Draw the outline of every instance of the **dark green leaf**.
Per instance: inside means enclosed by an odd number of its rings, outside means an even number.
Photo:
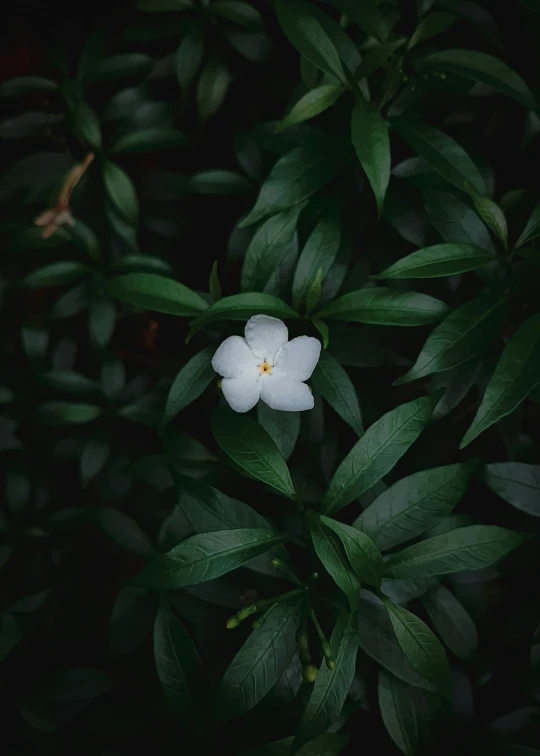
[[[453,275],[477,269],[494,260],[493,255],[474,245],[453,243],[455,244],[438,244],[418,250],[401,259],[377,275],[371,277],[377,279],[392,279],[429,278]]]
[[[455,309],[429,336],[413,367],[397,381],[395,385],[403,384],[416,379],[453,368],[469,360],[486,349],[498,334],[502,326],[506,312],[507,299],[488,292],[484,293]]]
[[[509,340],[491,377],[479,408],[471,425],[462,440],[460,448],[467,446],[472,440],[489,427],[513,411],[524,400],[540,381],[540,314],[528,318],[516,331]]]
[[[167,150],[184,144],[187,140],[187,136],[179,131],[171,129],[147,129],[129,133],[117,140],[111,147],[110,152],[114,154],[125,154],[145,152],[152,152],[160,150]]]
[[[461,75],[474,81],[480,81],[515,99],[526,107],[533,110],[537,108],[536,100],[527,85],[519,75],[505,63],[493,56],[478,51],[458,49],[441,51],[429,54],[417,60],[418,67],[428,67]]]
[[[364,78],[366,78],[379,69],[396,50],[403,45],[406,40],[403,37],[392,42],[383,43],[375,46],[367,52],[360,65],[355,72],[355,78],[359,81]]]
[[[184,316],[191,316],[208,308],[207,302],[200,296],[189,288],[178,282],[160,275],[148,273],[132,273],[107,280],[105,287],[110,296],[116,297],[140,309],[147,309],[170,314]]]
[[[427,592],[422,598],[422,602],[430,618],[432,623],[442,640],[455,655],[466,660],[474,658],[478,645],[478,635],[474,622],[468,612],[448,588],[442,585],[438,585]]]
[[[451,512],[464,493],[476,462],[455,464],[421,471],[402,479],[384,491],[360,516],[354,525],[370,536],[380,549],[385,550],[416,537],[435,525],[438,521]]]
[[[190,177],[188,184],[189,189],[197,194],[222,195],[241,193],[248,191],[251,187],[250,182],[241,175],[232,171],[224,170],[206,170],[195,174]]]
[[[515,245],[517,248],[529,243],[540,235],[540,202],[535,207],[525,227]]]
[[[360,163],[366,174],[375,196],[379,217],[383,211],[384,200],[390,177],[391,162],[390,143],[387,123],[377,108],[367,101],[359,100],[352,114],[351,127],[351,139]]]
[[[322,522],[318,515],[308,512],[308,522],[314,547],[316,552],[324,567],[336,584],[345,595],[353,612],[355,611],[358,605],[361,583],[356,571],[352,567],[349,562],[344,548],[337,537],[323,527]]]
[[[411,37],[408,45],[408,49],[412,49],[416,45],[446,31],[452,26],[456,19],[453,14],[445,12],[434,12],[424,17],[421,21]]]
[[[102,530],[111,539],[122,548],[133,553],[146,557],[154,553],[154,548],[148,536],[130,516],[113,507],[101,506],[79,506],[60,510],[53,515],[48,523],[52,526],[63,528],[88,523],[92,523]]]
[[[506,218],[500,207],[490,198],[479,195],[472,191],[471,194],[474,205],[479,215],[486,224],[499,239],[506,250],[508,247],[508,228]]]
[[[336,534],[343,545],[346,554],[353,569],[360,580],[375,588],[380,588],[383,569],[383,561],[379,550],[370,538],[356,528],[321,515],[320,520],[322,524]]]
[[[154,60],[148,55],[141,53],[125,53],[104,58],[98,63],[93,65],[92,69],[89,69],[87,75],[88,80],[94,82],[106,82],[129,76],[142,75],[146,73],[154,65]]]
[[[42,422],[51,425],[78,424],[82,424],[90,422],[98,418],[102,414],[102,409],[94,405],[79,403],[72,403],[60,401],[50,401],[39,406],[37,412],[38,419]]]
[[[435,404],[439,397],[435,394],[406,403],[387,413],[370,427],[341,463],[331,481],[323,503],[323,510],[327,515],[338,511],[367,490],[390,471],[420,434],[429,421]]]
[[[358,646],[358,639],[355,614],[345,614],[340,617],[330,639],[330,644],[336,665],[335,669],[331,670],[324,666],[320,669],[309,700],[301,720],[290,753],[308,753],[301,747],[326,731],[339,715],[344,704],[354,676],[356,658]]]
[[[225,452],[245,473],[270,486],[290,498],[295,498],[295,492],[286,463],[274,442],[264,429],[250,418],[236,413],[221,410],[214,413],[211,418],[212,431],[218,443]]]
[[[213,305],[201,316],[192,322],[191,331],[192,335],[213,322],[231,320],[247,321],[254,314],[265,314],[280,318],[298,318],[298,314],[287,304],[276,296],[263,293],[244,293],[223,298]]]
[[[496,526],[480,525],[473,525],[459,528],[430,538],[408,547],[390,557],[385,566],[385,576],[393,578],[416,578],[448,574],[461,571],[489,567],[518,546],[525,540],[526,535]]]
[[[430,296],[420,293],[396,290],[382,287],[368,287],[344,295],[335,300],[317,313],[317,318],[341,320],[381,325],[415,326],[429,324],[440,321],[449,312],[446,304]]]
[[[301,418],[301,412],[289,412],[274,410],[269,407],[263,402],[259,402],[257,406],[257,418],[259,423],[272,439],[275,443],[284,459],[287,460],[292,453],[296,444],[300,430]]]
[[[221,17],[247,27],[259,27],[261,23],[261,17],[258,11],[254,8],[249,3],[238,0],[216,0],[211,7],[212,12]]]
[[[107,195],[115,209],[126,222],[133,226],[137,223],[139,211],[137,195],[132,181],[122,168],[109,161],[104,162],[103,174],[105,187]]]
[[[187,28],[175,54],[175,72],[179,85],[185,94],[193,82],[202,62],[204,54],[204,42],[202,34],[202,27],[198,24],[192,24]]]
[[[343,420],[360,436],[363,434],[363,425],[358,400],[354,386],[346,372],[336,359],[327,352],[323,350],[312,377],[313,384],[323,397]]]
[[[41,93],[50,93],[57,90],[57,84],[52,80],[41,77],[33,76],[24,76],[14,78],[4,81],[0,87],[0,97],[15,97]]]
[[[68,128],[73,131],[79,140],[94,150],[100,150],[102,143],[102,134],[99,119],[95,111],[85,102],[78,99],[67,98],[68,111],[66,115],[65,123]]]
[[[106,298],[102,298],[91,301],[89,308],[89,323],[90,339],[93,346],[102,347],[107,346],[113,334],[116,323],[116,310],[114,302]]]
[[[383,604],[378,601],[361,598],[359,603],[358,616],[358,627],[360,648],[373,659],[402,680],[412,685],[432,689],[431,684],[415,671],[405,656],[401,647],[398,643],[388,613]]]
[[[134,580],[135,584],[161,590],[168,589],[176,589],[206,582],[238,568],[251,559],[292,537],[266,528],[249,528],[247,529],[223,530],[191,536],[166,553],[157,557],[142,569]]]
[[[469,191],[470,185],[477,192],[482,195],[488,192],[482,175],[465,150],[453,139],[444,133],[418,120],[413,120],[400,117],[392,119],[391,124],[415,152],[423,158],[439,173],[449,182],[464,191]]]
[[[215,377],[215,373],[210,362],[215,351],[214,347],[208,347],[195,355],[184,365],[175,378],[168,396],[163,421],[163,428],[182,410],[200,396]]]
[[[166,699],[171,709],[179,717],[197,717],[196,704],[193,693],[200,688],[203,669],[201,660],[192,639],[180,621],[163,600],[158,611],[154,628],[154,656],[157,674]]]
[[[109,457],[111,449],[110,444],[106,436],[100,434],[96,434],[87,441],[83,450],[81,457],[81,477],[84,485],[86,484],[97,475],[101,472]]]
[[[318,145],[317,148],[304,146],[296,148],[278,160],[262,186],[255,205],[249,214],[240,224],[241,229],[258,221],[294,207],[307,199],[330,181],[339,169],[339,160],[335,147],[333,150],[324,145]]]
[[[310,119],[318,115],[329,107],[344,93],[345,89],[341,84],[324,84],[308,92],[301,97],[277,126],[275,131],[279,132],[292,126]]]
[[[231,77],[228,69],[219,57],[214,55],[210,59],[204,68],[200,76],[197,86],[197,108],[200,120],[204,123],[212,117],[220,108],[227,94]]]
[[[51,370],[45,373],[40,377],[40,381],[47,387],[61,391],[65,391],[76,394],[95,393],[100,391],[99,383],[79,373],[68,371]]]
[[[534,465],[522,463],[505,462],[486,465],[484,469],[482,477],[488,487],[507,502],[518,509],[534,516],[540,517],[540,465]]]
[[[338,253],[341,240],[340,212],[336,207],[323,215],[308,238],[298,261],[293,280],[293,306],[297,311],[303,305],[318,276],[320,270],[320,285],[328,273]]]
[[[252,709],[268,692],[275,685],[289,663],[296,649],[295,635],[301,616],[301,601],[297,600],[294,604],[277,603],[265,614],[261,623],[250,635],[225,672],[218,695],[219,719],[236,717]]]
[[[462,243],[471,244],[488,252],[495,253],[495,249],[487,229],[474,210],[462,200],[452,194],[438,191],[430,191],[423,194],[424,205],[429,219],[444,241],[451,243]]]
[[[22,280],[21,285],[27,288],[34,289],[46,288],[63,285],[88,276],[93,272],[92,268],[85,264],[74,261],[58,261],[35,269]]]
[[[414,669],[429,682],[440,688],[444,688],[448,682],[449,670],[448,661],[444,649],[436,637],[424,622],[407,610],[393,604],[390,600],[382,598],[386,607],[399,644],[408,660]]]
[[[363,0],[359,3],[354,0],[331,0],[332,4],[343,14],[360,27],[363,31],[381,41],[384,41],[388,36],[389,32],[385,16],[383,10],[379,8],[375,0]]]

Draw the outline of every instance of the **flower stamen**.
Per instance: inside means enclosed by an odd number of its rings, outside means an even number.
[[[257,367],[259,367],[259,371],[261,375],[264,374],[271,374],[272,368],[272,366],[265,360]]]

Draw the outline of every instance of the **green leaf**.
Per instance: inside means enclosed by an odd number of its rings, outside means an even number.
[[[191,316],[209,308],[207,302],[200,296],[189,288],[178,282],[160,275],[149,273],[132,273],[110,279],[105,284],[105,289],[110,295],[128,303],[139,309],[146,309],[181,316]]]
[[[427,592],[422,598],[422,602],[436,631],[451,651],[460,658],[467,660],[473,659],[478,649],[478,635],[474,622],[468,612],[448,588],[443,585],[438,585]]]
[[[456,49],[434,52],[416,60],[416,65],[421,68],[428,67],[457,74],[475,81],[479,81],[485,83],[519,102],[527,108],[534,110],[538,107],[535,98],[525,82],[514,70],[505,63],[493,56],[477,51]]]
[[[134,579],[134,584],[160,590],[177,589],[206,582],[238,568],[251,559],[288,540],[292,537],[267,528],[240,529],[215,531],[191,536],[166,553],[157,557],[144,567]]]
[[[209,195],[225,195],[243,193],[251,189],[251,183],[243,176],[232,171],[224,170],[205,170],[192,175],[189,179],[188,188],[192,191],[198,194]]]
[[[483,471],[482,478],[488,487],[507,502],[516,508],[533,516],[540,517],[540,465],[510,462],[487,464]]]
[[[243,291],[263,290],[286,257],[296,242],[296,228],[299,215],[305,205],[303,203],[265,220],[258,228],[251,241],[245,255],[241,278],[241,287]]]
[[[347,734],[326,733],[310,741],[297,752],[297,756],[337,756],[345,749],[351,737]],[[291,736],[247,751],[243,751],[238,756],[290,756],[290,747],[294,738]]]
[[[217,55],[213,55],[209,60],[203,70],[198,80],[196,93],[197,101],[197,109],[201,122],[205,123],[219,110],[225,99],[230,84],[231,76],[227,67]]]
[[[364,431],[358,400],[354,386],[347,373],[337,360],[326,351],[323,351],[312,377],[313,384],[322,396],[335,411],[355,432],[360,437]]]
[[[20,284],[26,288],[35,289],[46,288],[68,284],[92,274],[93,270],[90,266],[74,261],[58,261],[35,269],[24,278]]]
[[[229,529],[233,530],[243,528],[269,528],[268,523],[265,518],[243,502],[230,497],[201,481],[175,471],[173,475],[179,494],[179,507],[196,533],[203,533]],[[262,572],[276,577],[277,573],[270,561],[274,558],[279,558],[287,562],[287,553],[283,546],[278,546],[248,562],[244,566],[258,572]]]
[[[291,754],[307,754],[308,750],[301,747],[326,731],[338,717],[342,709],[354,677],[358,643],[358,638],[356,626],[356,614],[341,614],[330,639],[330,644],[336,665],[334,670],[321,666],[310,697],[301,719],[291,750]]]
[[[391,556],[385,565],[385,576],[392,578],[416,578],[448,574],[464,570],[481,569],[490,566],[521,544],[526,539],[525,535],[498,526],[472,525],[455,529],[414,544]]]
[[[423,194],[424,205],[429,219],[445,242],[471,244],[488,252],[495,253],[495,249],[486,226],[471,207],[453,194],[437,191],[430,191]]]
[[[383,567],[382,557],[374,542],[366,535],[356,528],[321,515],[320,520],[322,524],[336,534],[343,545],[345,552],[354,571],[360,580],[375,588],[379,589],[382,577]]]
[[[391,125],[418,155],[426,160],[445,179],[463,191],[469,191],[469,186],[482,195],[487,194],[487,189],[481,173],[467,153],[455,140],[444,133],[418,120],[412,120],[401,116],[391,120]]]
[[[287,304],[277,297],[263,293],[245,293],[223,298],[209,307],[203,315],[191,323],[191,336],[213,322],[232,320],[246,321],[254,314],[265,314],[284,319],[298,318],[298,314]]]
[[[221,17],[239,24],[246,27],[251,27],[258,28],[261,24],[261,17],[258,11],[246,2],[242,2],[239,0],[216,0],[211,7],[212,12]]]
[[[387,413],[370,427],[341,463],[331,481],[323,502],[323,512],[329,514],[337,512],[372,486],[391,470],[420,434],[429,421],[439,395],[431,395],[406,403]]]
[[[164,427],[182,410],[198,398],[216,376],[211,364],[211,360],[215,350],[211,345],[189,359],[177,375],[171,387],[167,400],[162,426]]]
[[[277,0],[276,7],[278,20],[288,40],[305,58],[322,71],[336,77],[341,81],[346,82],[345,76],[338,51],[323,25],[315,15],[309,3],[302,0]]]
[[[438,714],[440,706],[440,697],[419,688],[408,685],[382,669],[379,674],[378,683],[378,702],[384,724],[390,736],[398,748],[407,756],[415,756],[429,734],[429,727]]]
[[[50,388],[76,394],[95,393],[101,391],[99,383],[79,373],[68,371],[51,370],[45,373],[40,376],[40,382]]]
[[[49,524],[55,527],[63,527],[78,526],[82,523],[92,523],[119,546],[124,549],[140,556],[148,557],[154,553],[154,548],[149,538],[132,517],[112,507],[94,505],[73,507],[57,511],[50,519]]]
[[[262,401],[257,404],[257,418],[259,423],[272,439],[275,443],[284,459],[287,460],[293,452],[299,435],[301,422],[301,412],[287,412],[272,409]]]
[[[362,0],[361,4],[353,0],[331,0],[332,4],[343,14],[356,24],[367,34],[372,36],[381,41],[385,41],[389,34],[389,31],[384,13],[378,6],[374,0]]]
[[[67,111],[65,122],[65,126],[76,135],[81,142],[94,150],[100,150],[102,145],[102,134],[99,119],[95,111],[85,102],[76,98],[66,97]]]
[[[260,625],[252,632],[225,672],[218,694],[219,719],[237,717],[256,706],[277,682],[287,666],[296,650],[296,631],[301,618],[301,601],[297,599],[294,604],[277,603],[265,614]]]
[[[308,92],[301,97],[282,120],[274,130],[278,133],[296,124],[304,122],[318,115],[334,104],[339,97],[346,91],[342,85],[336,84],[324,84]]]
[[[348,561],[345,550],[336,536],[323,527],[322,520],[317,514],[307,511],[309,528],[316,553],[328,573],[347,598],[351,611],[355,611],[358,605],[361,583],[359,577]]]
[[[307,146],[298,147],[279,159],[275,164],[268,177],[262,186],[255,205],[247,217],[240,223],[239,227],[244,228],[260,220],[292,208],[307,199],[328,183],[339,170],[340,164],[336,148],[330,149],[326,144],[315,147]]]
[[[408,46],[409,51],[416,45],[448,30],[454,23],[456,18],[453,14],[445,12],[434,12],[424,17],[420,22],[410,39]]]
[[[100,347],[106,347],[112,337],[116,323],[116,308],[114,302],[107,298],[101,298],[91,301],[89,308],[89,323],[90,339],[93,346]]]
[[[100,434],[96,434],[89,439],[85,445],[81,457],[81,478],[84,486],[91,480],[99,474],[107,462],[110,455],[111,447],[109,441],[105,435]]]
[[[102,414],[102,409],[94,405],[82,403],[73,403],[61,401],[50,401],[39,406],[37,410],[37,416],[39,421],[49,425],[82,424],[94,421]]]
[[[211,418],[211,427],[217,442],[229,457],[246,473],[291,498],[295,498],[295,492],[286,463],[274,442],[262,427],[250,418],[228,411],[222,410],[214,413]]]
[[[92,82],[107,82],[116,80],[125,77],[139,75],[141,76],[148,72],[154,64],[154,59],[144,53],[125,53],[104,58],[90,68],[87,73],[86,78]]]
[[[370,537],[382,551],[419,536],[451,512],[466,490],[471,473],[476,465],[474,461],[466,463],[456,464],[420,471],[398,481],[383,492],[357,519],[354,524]]]
[[[371,277],[375,279],[390,279],[431,278],[449,276],[477,269],[495,259],[490,253],[474,245],[453,243],[454,244],[438,244],[418,250],[399,260],[379,274]]]
[[[405,38],[400,38],[392,42],[383,43],[375,46],[367,52],[361,63],[355,72],[355,79],[358,81],[368,77],[380,68],[396,50],[404,44]]]
[[[213,301],[219,301],[222,297],[222,290],[219,278],[218,265],[218,259],[213,264],[209,280],[209,289],[210,295]]]
[[[387,123],[377,108],[367,101],[363,101],[359,99],[353,111],[351,123],[351,139],[360,163],[366,174],[376,199],[378,214],[382,213],[386,191],[390,180],[391,160],[390,143]]]
[[[197,718],[198,714],[194,692],[200,689],[203,670],[202,662],[193,641],[181,622],[173,613],[166,603],[162,601],[155,620],[153,641],[154,645],[154,656],[157,674],[166,699],[175,716]]]
[[[319,303],[322,293],[323,283],[322,279],[323,275],[323,270],[320,266],[306,296],[306,314],[309,316]],[[323,338],[324,347],[322,348],[326,349],[328,342],[328,330],[326,325],[321,321],[316,321],[315,319],[314,324],[317,329]]]
[[[382,603],[378,601],[361,598],[359,603],[358,616],[358,627],[360,648],[369,656],[387,669],[400,679],[412,685],[432,689],[432,685],[414,670],[397,641],[390,618],[386,609]]]
[[[129,154],[145,152],[152,152],[171,149],[183,145],[187,140],[187,136],[181,132],[173,129],[161,129],[157,128],[132,132],[125,135],[112,144],[110,151],[113,154]]]
[[[317,318],[324,319],[341,320],[379,325],[414,326],[425,325],[440,321],[448,313],[448,306],[441,301],[422,293],[396,290],[383,287],[369,287],[348,293],[336,299],[317,313]]]
[[[409,662],[418,674],[439,688],[444,688],[447,684],[450,670],[445,652],[440,642],[424,622],[407,610],[392,603],[389,599],[382,597],[388,613],[399,644]]]
[[[109,161],[105,161],[103,169],[103,175],[106,193],[116,211],[120,214],[121,217],[131,225],[135,225],[138,219],[139,209],[138,204],[138,200],[134,185],[130,178],[123,169]]]
[[[480,295],[457,308],[438,326],[434,329],[426,341],[413,367],[403,376],[396,381],[394,385],[399,385],[425,376],[454,368],[484,351],[497,336],[504,322],[507,304],[506,298],[487,292]]]
[[[500,207],[490,198],[479,195],[474,192],[470,192],[476,209],[482,219],[498,238],[506,249],[508,249],[508,228],[506,219],[504,214]]]
[[[531,241],[540,236],[540,202],[535,207],[525,227],[515,245],[518,248],[527,244]]]
[[[320,270],[321,283],[328,273],[338,253],[341,240],[341,229],[339,208],[332,208],[322,216],[308,238],[305,244],[297,264],[294,276],[292,292],[294,309],[299,310],[306,300]]]
[[[460,444],[462,449],[489,427],[516,409],[540,381],[540,314],[527,318],[510,338],[490,379],[475,417]]]
[[[201,25],[195,23],[187,26],[182,39],[175,54],[174,65],[176,77],[181,88],[185,94],[193,82],[202,62],[204,55],[204,43]]]
[[[55,92],[58,88],[57,82],[46,78],[34,76],[23,76],[13,78],[3,82],[0,88],[0,97],[12,97],[25,96],[30,94],[47,93]]]

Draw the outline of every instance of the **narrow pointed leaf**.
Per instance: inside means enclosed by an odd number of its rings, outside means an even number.
[[[360,580],[375,588],[379,588],[382,579],[383,565],[382,557],[374,542],[367,536],[357,529],[344,523],[340,523],[323,515],[319,518],[324,527],[334,532],[341,542],[351,565]]]
[[[301,123],[318,115],[327,109],[344,93],[345,89],[341,84],[324,84],[308,92],[299,99],[275,129],[277,133],[296,124]]]
[[[324,567],[337,585],[347,598],[352,611],[356,610],[358,603],[361,585],[360,580],[347,559],[346,553],[338,538],[331,532],[327,531],[323,526],[321,519],[315,513],[308,513],[308,521],[312,539],[315,550]]]
[[[443,585],[438,585],[426,593],[422,598],[422,602],[436,631],[443,641],[454,654],[460,658],[467,660],[473,659],[478,648],[478,634],[474,622],[468,612],[449,589]]]
[[[169,314],[185,316],[198,314],[208,308],[207,302],[195,292],[178,282],[160,275],[149,273],[132,273],[110,279],[106,283],[105,288],[110,295],[118,298],[138,308],[152,310]]]
[[[336,299],[317,313],[317,317],[323,319],[330,319],[379,325],[416,326],[438,322],[444,318],[448,312],[448,308],[446,304],[430,296],[421,293],[402,291],[381,287],[368,287],[344,295]]]
[[[455,244],[437,244],[414,252],[399,260],[379,274],[371,277],[375,279],[392,279],[431,278],[449,276],[477,269],[494,260],[493,255],[474,245],[453,243]]]
[[[215,350],[213,345],[194,355],[178,373],[172,385],[168,396],[162,425],[163,427],[182,410],[198,398],[217,375],[211,365],[211,360]]]
[[[390,177],[391,162],[390,143],[387,123],[377,108],[366,100],[358,103],[353,112],[351,123],[351,139],[360,163],[366,174],[375,196],[379,217],[383,211],[384,200]]]
[[[353,383],[340,363],[327,352],[323,351],[312,377],[313,384],[322,396],[335,411],[360,437],[363,433],[363,425],[357,396]]]
[[[482,477],[487,486],[499,496],[514,507],[533,516],[540,517],[540,465],[511,462],[490,464],[485,466]]]

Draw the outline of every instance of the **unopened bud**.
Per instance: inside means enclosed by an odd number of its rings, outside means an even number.
[[[314,665],[310,664],[303,668],[303,678],[307,683],[312,683],[316,680],[318,673],[318,669]]]
[[[244,608],[238,612],[237,616],[239,621],[242,621],[253,614],[257,612],[257,606],[255,605],[251,605],[249,606]]]
[[[240,621],[236,615],[235,615],[233,616],[232,616],[227,620],[226,625],[227,629],[235,629],[240,623]]]
[[[326,664],[328,668],[332,671],[335,670],[336,666],[335,660],[333,658],[329,659],[327,657],[326,662]]]

